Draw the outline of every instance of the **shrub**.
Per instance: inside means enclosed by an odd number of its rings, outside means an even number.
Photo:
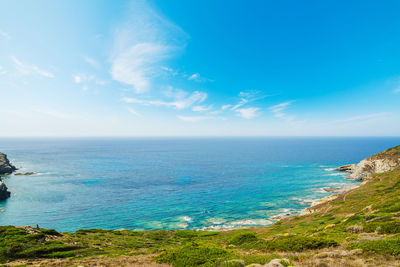
[[[317,249],[329,247],[339,245],[336,241],[319,237],[294,236],[289,236],[285,237],[283,236],[270,240],[266,241],[266,245],[265,245],[268,250],[281,251],[302,251],[312,249]]]
[[[179,230],[175,232],[175,234],[177,237],[186,238],[191,238],[199,236],[197,235],[199,234],[195,231],[189,230],[186,231],[184,230]]]
[[[258,239],[254,233],[250,232],[248,232],[244,233],[236,234],[229,242],[229,244],[237,245],[241,245],[245,243],[249,243],[253,242],[258,241]]]
[[[357,243],[353,243],[349,245],[350,250],[351,249],[360,248],[364,251],[373,251],[377,253],[383,254],[400,255],[400,239],[394,239],[390,240],[378,240],[366,241]]]
[[[216,247],[206,246],[200,246],[196,244],[192,244],[177,249],[165,251],[160,255],[155,258],[156,262],[163,263],[168,263],[174,266],[190,266],[207,265],[214,266],[224,260],[228,259],[228,256],[232,254],[224,249]]]
[[[364,231],[367,232],[375,232],[375,231],[380,234],[391,234],[400,233],[400,222],[396,221],[391,221],[393,222],[374,223],[369,223],[364,225]]]
[[[60,236],[61,234],[56,231],[57,230],[51,229],[41,229],[41,233],[46,234],[44,235],[49,235]]]
[[[59,253],[69,251],[71,255],[76,253],[71,253],[82,248],[77,246],[72,246],[63,244],[56,241],[45,242],[45,234],[59,234],[53,230],[47,230],[42,229],[40,233],[34,234],[28,234],[24,229],[11,226],[0,226],[0,262],[4,263],[10,260],[21,258],[51,257],[52,253],[59,252]]]

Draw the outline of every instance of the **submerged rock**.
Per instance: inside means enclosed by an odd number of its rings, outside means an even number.
[[[0,174],[10,174],[16,170],[18,169],[10,163],[6,155],[6,154],[0,152]]]
[[[31,175],[35,175],[38,173],[32,172],[27,172],[23,173],[15,173],[14,175],[20,176],[24,175],[27,176]]]
[[[382,173],[400,168],[400,146],[396,146],[374,155],[361,161],[357,164],[346,165],[339,167],[334,170],[339,171],[344,171],[350,173],[348,179],[358,180],[362,180],[369,175],[378,173]]]
[[[7,187],[4,183],[0,177],[0,201],[4,200],[10,197],[11,193],[9,192]]]

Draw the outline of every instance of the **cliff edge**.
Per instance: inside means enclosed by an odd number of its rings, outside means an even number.
[[[3,174],[10,174],[16,170],[18,169],[10,163],[8,159],[6,154],[0,152],[0,175]]]
[[[376,154],[361,161],[357,164],[353,164],[342,166],[335,169],[338,171],[344,171],[349,173],[348,179],[360,180],[364,180],[368,175],[382,173],[394,170],[400,167],[400,146],[395,146],[397,147],[390,148],[382,152]]]
[[[9,192],[7,187],[4,183],[0,177],[0,201],[7,199],[9,196],[10,198],[11,193]]]

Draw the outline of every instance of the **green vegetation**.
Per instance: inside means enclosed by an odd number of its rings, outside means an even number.
[[[338,244],[336,241],[319,237],[295,236],[289,236],[285,237],[280,237],[270,240],[266,241],[266,247],[268,250],[281,251],[300,251],[324,248],[338,246]]]
[[[364,251],[372,251],[378,253],[396,255],[400,255],[400,239],[389,239],[387,240],[381,240],[365,241],[357,243],[352,243],[348,246],[352,249],[356,248],[360,248]]]
[[[46,235],[58,236],[59,235],[56,231],[52,230],[38,229],[38,231],[32,234],[28,234],[24,229],[18,228],[11,226],[0,226],[0,262],[4,262],[15,259],[22,258],[59,258],[70,257],[74,255],[73,251],[81,249],[80,246],[64,244],[63,242],[57,241],[46,241]]]

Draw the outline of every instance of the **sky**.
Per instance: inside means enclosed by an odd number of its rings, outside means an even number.
[[[233,0],[229,1],[201,0],[136,0],[128,1],[84,0],[26,0],[12,1],[0,0],[0,136],[400,136],[400,30],[399,1],[279,1]]]

